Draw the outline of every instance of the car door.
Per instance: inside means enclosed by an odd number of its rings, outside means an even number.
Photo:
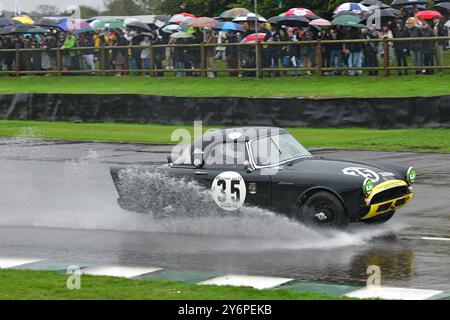
[[[248,159],[244,143],[225,142],[216,145],[207,150],[204,155],[204,166],[193,171],[196,179],[207,188],[221,189],[224,195],[235,197],[245,197],[244,202],[245,205],[256,206],[263,208],[270,208],[272,203],[271,184],[271,180],[270,175],[262,174],[259,170],[251,171],[247,171],[244,167],[244,161]],[[237,173],[243,180],[234,179],[233,181],[225,181],[220,177],[227,176],[236,176]],[[239,192],[241,184],[245,188],[245,192]]]

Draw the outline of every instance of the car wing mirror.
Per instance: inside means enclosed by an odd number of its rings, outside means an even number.
[[[244,168],[246,172],[250,173],[254,171],[253,168],[248,160],[245,160],[244,163]]]

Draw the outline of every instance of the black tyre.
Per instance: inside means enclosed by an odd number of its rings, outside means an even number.
[[[363,220],[361,220],[365,223],[370,224],[380,224],[384,223],[388,221],[394,216],[395,212],[396,211],[391,211],[386,213],[369,219]]]
[[[309,226],[323,228],[321,227],[329,228],[346,229],[349,224],[349,218],[341,201],[334,195],[325,191],[320,191],[312,195],[304,201],[302,203],[297,209],[295,216],[300,221]]]

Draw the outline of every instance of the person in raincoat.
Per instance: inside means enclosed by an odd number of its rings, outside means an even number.
[[[77,37],[70,32],[67,32],[67,33],[63,46],[60,48],[63,49],[62,62],[64,71],[66,71],[76,69],[76,63],[77,51],[74,49],[77,45]]]

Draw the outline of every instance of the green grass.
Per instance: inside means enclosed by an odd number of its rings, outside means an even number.
[[[384,130],[357,128],[338,129],[332,128],[287,128],[305,147],[316,147],[339,148],[410,151],[450,152],[450,129],[412,129]],[[148,124],[149,125],[108,123],[82,124],[63,122],[53,122],[0,120],[0,137],[12,137],[16,136],[31,137],[46,139],[64,139],[69,140],[131,142],[146,143],[172,143],[171,134],[176,129],[184,128],[192,131],[192,126],[171,126]],[[205,130],[213,127],[204,127]]]
[[[0,300],[38,300],[53,300],[62,299],[74,300],[78,299],[97,300],[111,299],[156,300],[257,300],[261,299],[274,300],[332,300],[344,298],[330,296],[314,293],[308,293],[292,292],[284,290],[258,290],[246,287],[216,286],[202,286],[169,281],[140,279],[134,280],[120,278],[91,276],[83,275],[81,279],[81,290],[69,290],[66,285],[67,275],[46,271],[0,270]]]
[[[169,76],[161,78],[127,77],[89,77],[85,76],[49,77],[0,77],[0,94],[17,93],[60,93],[83,94],[139,94],[192,97],[221,96],[260,97],[358,97],[392,97],[433,96],[450,94],[450,74],[428,76],[409,76],[405,77],[391,76],[386,78],[381,76],[377,77],[360,76],[356,77],[343,76],[337,77],[323,77],[295,78],[291,77],[254,79],[250,78],[234,78],[222,77],[214,79],[202,78],[176,78]]]

